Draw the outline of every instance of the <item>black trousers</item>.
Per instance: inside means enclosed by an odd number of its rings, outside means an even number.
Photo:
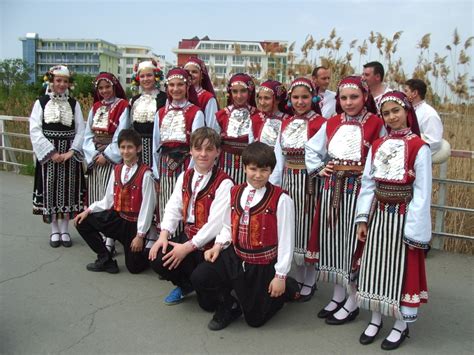
[[[165,279],[172,282],[173,284],[182,288],[186,292],[192,291],[193,289],[190,279],[192,273],[197,266],[204,261],[203,252],[198,250],[192,252],[186,256],[177,268],[170,270],[162,264],[165,262],[162,259],[164,255],[161,249],[158,253],[157,258],[150,263],[152,269]],[[171,239],[172,242],[183,244],[189,240],[183,231],[177,236]],[[168,245],[167,252],[172,251],[174,246]]]
[[[283,307],[285,300],[283,295],[273,299],[268,292],[269,285],[275,275],[274,262],[267,265],[260,265],[244,263],[235,253],[233,247],[229,247],[223,251],[214,263],[204,262],[197,267],[191,276],[191,280],[198,296],[199,305],[205,310],[212,311],[220,304],[227,308],[232,307],[233,299],[230,293],[232,289],[235,291],[246,321],[248,325],[255,327],[263,326],[273,315]]]
[[[148,250],[145,249],[141,252],[132,252],[130,248],[132,241],[136,235],[137,231],[137,223],[128,221],[120,217],[116,211],[111,210],[90,214],[76,227],[79,233],[89,246],[97,255],[99,260],[107,260],[112,258],[105,245],[99,232],[103,233],[106,237],[120,241],[124,248],[126,266],[130,273],[136,274],[146,269],[148,265]]]

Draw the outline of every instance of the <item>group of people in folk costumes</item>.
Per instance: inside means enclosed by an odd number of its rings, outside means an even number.
[[[227,85],[227,107],[219,109],[204,61],[192,56],[184,67],[173,68],[166,74],[165,93],[159,89],[163,74],[154,60],[138,63],[133,80],[140,86],[140,94],[128,101],[121,85],[112,73],[100,73],[95,80],[94,104],[85,123],[78,102],[69,96],[70,72],[66,66],[53,66],[47,73],[47,92],[34,103],[30,119],[30,135],[37,160],[33,196],[34,213],[43,215],[43,220],[51,225],[50,246],[70,247],[72,243],[67,226],[72,218],[79,233],[97,256],[97,260],[86,267],[91,271],[120,272],[114,257],[114,241],[123,243],[126,267],[132,273],[139,273],[150,265],[162,277],[176,286],[165,299],[165,304],[177,304],[195,290],[201,308],[216,312],[207,327],[212,330],[223,329],[242,314],[249,326],[260,327],[289,301],[305,302],[314,295],[317,278],[334,284],[333,297],[317,315],[330,325],[344,324],[356,318],[361,307],[372,311],[371,321],[360,337],[361,344],[372,343],[382,327],[382,314],[397,319],[381,347],[387,350],[396,349],[408,335],[408,323],[416,320],[418,307],[427,300],[424,253],[430,240],[431,153],[428,144],[422,139],[414,108],[407,96],[399,91],[383,90],[375,102],[369,89],[370,77],[349,76],[341,80],[335,94],[327,90],[330,72],[319,66],[313,73],[313,81],[304,77],[295,78],[287,89],[279,81],[267,80],[257,88],[249,75],[241,73],[232,76]]]

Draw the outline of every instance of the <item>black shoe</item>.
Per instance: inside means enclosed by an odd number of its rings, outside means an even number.
[[[106,261],[102,261],[98,259],[93,263],[91,263],[86,266],[87,270],[95,272],[102,272],[104,271],[113,274],[119,273],[119,269],[116,260],[110,259]]]
[[[106,247],[108,251],[111,256],[112,257],[118,256],[116,255],[118,254],[116,250],[115,245],[109,246],[106,245]]]
[[[50,239],[49,243],[52,248],[56,248],[60,246],[61,242],[60,240],[54,241],[52,240],[52,236],[56,234],[61,234],[59,233],[53,233],[50,235]]]
[[[398,341],[394,342],[389,341],[386,339],[384,339],[380,347],[384,350],[394,350],[398,348],[408,336],[409,339],[409,329],[407,324],[407,328],[405,330],[401,331],[397,328],[393,328],[391,329],[397,331],[402,334],[401,335],[400,339]]]
[[[295,279],[291,277],[287,277],[286,281],[285,282],[285,301],[289,302],[296,301],[301,297],[300,294],[300,288],[299,284]]]
[[[326,324],[331,325],[341,325],[353,320],[358,316],[359,312],[359,308],[356,308],[354,311],[350,312],[344,307],[341,307],[349,314],[343,319],[339,319],[335,318],[334,314],[325,319]]]
[[[228,325],[241,316],[242,312],[239,306],[230,310],[225,308],[223,305],[219,305],[218,308],[210,322],[208,324],[208,329],[216,331],[226,328]]]
[[[365,330],[361,335],[359,341],[362,345],[367,345],[372,343],[380,331],[380,330],[383,326],[383,322],[382,322],[378,325],[374,323],[370,322],[369,325],[372,325],[378,328],[376,334],[373,336],[369,336],[365,334]]]
[[[301,295],[301,290],[300,293],[300,297],[296,300],[301,303],[309,301],[313,296],[315,292],[316,288],[316,284],[315,284],[311,286],[301,283],[300,282],[301,288],[306,287],[311,289],[310,293],[307,295]]]
[[[68,248],[72,246],[72,240],[69,233],[65,233],[61,233],[60,241],[62,246]],[[64,235],[67,234],[69,236],[69,240],[63,240],[62,236]]]
[[[317,317],[323,319],[327,318],[335,313],[340,310],[345,303],[346,301],[346,299],[345,299],[340,302],[338,302],[333,299],[334,300],[330,300],[333,302],[337,305],[335,309],[330,311],[325,309],[325,308],[322,309],[318,312]]]

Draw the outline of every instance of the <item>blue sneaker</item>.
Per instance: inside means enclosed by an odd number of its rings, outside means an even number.
[[[171,291],[168,296],[164,299],[164,303],[167,305],[174,305],[178,304],[182,302],[184,298],[184,295],[182,289],[179,287],[177,287]]]

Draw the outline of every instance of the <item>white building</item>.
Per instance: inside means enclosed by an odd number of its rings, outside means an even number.
[[[243,72],[247,73],[260,80],[274,79],[283,82],[287,82],[288,42],[284,41],[250,41],[228,40],[211,40],[207,36],[201,39],[195,37],[191,39],[182,39],[179,43],[178,48],[174,48],[173,52],[177,54],[177,62],[180,66],[184,65],[191,56],[196,56],[203,60],[207,65],[211,77],[221,79],[228,79],[233,73]]]

